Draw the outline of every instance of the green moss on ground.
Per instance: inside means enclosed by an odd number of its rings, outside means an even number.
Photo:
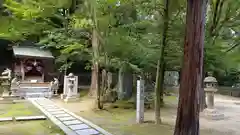
[[[7,135],[65,135],[62,131],[61,129],[60,129],[55,125],[49,121],[47,120],[43,121],[34,121],[18,122],[14,123],[12,122],[4,123],[0,123],[0,134]]]
[[[79,89],[80,98],[85,97],[88,95],[89,90],[87,89]]]
[[[25,116],[42,115],[41,111],[29,102],[20,102],[22,103],[8,104],[0,104],[0,116],[1,118],[5,117],[9,117],[24,116]]]
[[[169,123],[158,124],[160,125],[153,124],[155,123],[151,120],[154,120],[154,111],[152,110],[147,110],[145,113],[145,118],[146,122],[142,124],[136,124],[136,111],[134,108],[130,108],[126,109],[127,105],[128,106],[132,104],[127,102],[129,101],[117,101],[116,103],[105,106],[105,110],[89,111],[83,111],[78,113],[80,116],[85,118],[89,120],[110,132],[111,133],[115,135],[172,135],[174,131],[174,124],[168,121],[172,121],[170,120],[164,120],[164,118],[169,118],[176,115],[177,101],[178,101],[176,96],[165,96],[164,99],[165,103],[166,103],[162,109],[161,107],[161,114],[163,117],[163,122],[167,122]],[[201,135],[223,135],[223,133],[213,130],[209,130],[205,129],[200,131]],[[113,106],[118,106],[117,108]]]

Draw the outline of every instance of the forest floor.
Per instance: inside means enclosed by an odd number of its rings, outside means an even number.
[[[94,100],[86,97],[81,97],[81,101],[74,103],[65,103],[58,99],[54,99],[56,103],[65,108],[77,114],[78,115],[87,119],[110,132],[114,135],[147,135],[145,134],[158,135],[160,133],[164,135],[172,135],[173,133],[176,116],[177,106],[177,98],[174,96],[168,96],[164,98],[165,102],[165,107],[161,109],[161,115],[163,123],[164,124],[158,125],[153,124],[154,118],[154,110],[145,110],[145,124],[136,124],[135,119],[136,121],[135,109],[127,109],[107,107],[103,110],[99,111],[100,110],[94,110],[90,107],[94,105]],[[218,111],[224,114],[225,118],[222,120],[214,121],[205,119],[201,113],[200,124],[200,129],[201,127],[200,134],[203,135],[240,135],[240,99],[235,98],[226,96],[216,95],[215,100],[215,105]]]

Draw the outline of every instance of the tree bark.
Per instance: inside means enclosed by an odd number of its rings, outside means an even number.
[[[202,77],[203,54],[204,38],[204,13],[206,9],[207,0],[188,0],[187,3],[186,31],[185,37],[184,52],[184,57],[183,66],[180,85],[180,92],[179,99],[177,116],[174,135],[199,135],[199,93],[201,89]]]
[[[160,60],[158,60],[157,71],[156,77],[155,90],[155,105],[154,103],[155,107],[155,124],[159,124],[161,123],[160,110],[160,106],[161,102],[160,97],[160,88],[159,90],[160,84],[160,80],[159,82],[160,78],[159,80],[160,76],[160,71],[159,73],[160,69]]]
[[[160,107],[162,102],[163,104],[163,100],[164,78],[164,74],[165,68],[164,63],[164,56],[165,48],[167,44],[167,35],[169,19],[168,11],[169,5],[169,0],[165,0],[164,3],[164,17],[163,15],[164,22],[162,38],[162,43],[160,52],[160,56],[158,61],[157,70],[155,92],[156,97],[155,100],[155,123],[157,124],[161,123],[160,114]]]
[[[164,79],[165,75],[164,77],[165,69],[165,63],[163,63],[163,66],[161,70],[160,68],[160,106],[164,106]]]
[[[98,75],[97,74],[96,65],[94,64],[92,65],[91,78],[91,83],[89,93],[88,95],[91,97],[96,97],[97,93],[97,90],[96,92],[97,88],[97,79],[96,79]]]
[[[91,11],[90,11],[93,22],[92,35],[92,49],[93,53],[92,60],[92,72],[91,81],[91,85],[89,93],[90,96],[95,97],[96,97],[97,105],[99,109],[101,108],[100,105],[100,93],[101,95],[100,88],[99,71],[99,46],[98,31],[98,27],[96,11],[97,2],[96,0],[92,0],[90,1],[91,5]]]
[[[204,89],[204,85],[205,71],[204,65],[203,63],[202,72],[202,80],[201,85],[200,100],[200,109],[201,113],[207,106],[206,105],[206,98]]]

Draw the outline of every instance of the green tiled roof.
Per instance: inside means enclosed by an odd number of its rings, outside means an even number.
[[[29,57],[33,57],[48,58],[54,58],[51,52],[46,50],[42,50],[38,48],[30,47],[24,47],[14,46],[13,48],[13,52],[16,57],[22,57],[20,56],[24,57],[24,56]]]

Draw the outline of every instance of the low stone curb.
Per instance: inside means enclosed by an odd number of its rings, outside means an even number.
[[[5,118],[0,118],[0,122],[4,122],[13,121],[13,118],[11,117],[7,117]]]
[[[22,116],[20,117],[15,117],[15,120],[18,121],[23,121],[36,120],[45,120],[48,118],[45,116]]]
[[[17,121],[24,121],[39,120],[45,120],[48,118],[45,116],[19,116],[17,117],[12,117],[0,118],[0,122]]]

